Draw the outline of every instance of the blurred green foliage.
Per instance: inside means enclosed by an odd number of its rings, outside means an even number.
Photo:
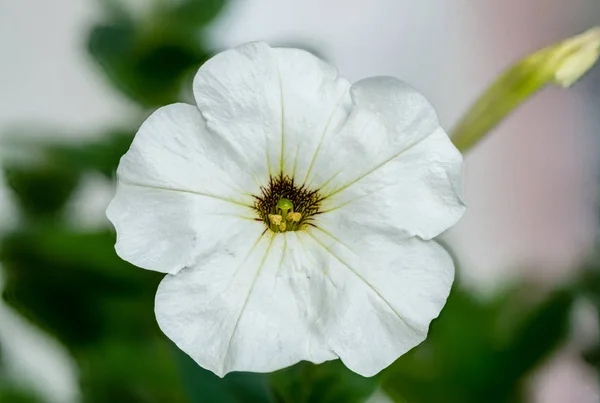
[[[182,377],[185,383],[190,403],[232,403],[255,402],[275,403],[274,397],[268,386],[266,375],[251,373],[229,373],[224,378],[220,378],[211,372],[200,367],[188,356],[172,344],[172,346],[175,356],[181,367]]]
[[[162,275],[136,268],[118,258],[114,251],[115,234],[109,230],[88,231],[72,228],[65,216],[67,205],[85,175],[94,172],[112,180],[120,158],[132,141],[136,120],[130,130],[115,130],[86,143],[52,143],[16,138],[17,145],[36,157],[27,163],[6,160],[3,170],[17,202],[21,221],[0,239],[0,257],[5,273],[4,301],[65,345],[79,367],[83,403],[125,402],[130,403],[236,403],[251,402],[284,403],[363,403],[379,387],[396,402],[426,403],[524,402],[523,385],[529,374],[566,340],[571,305],[576,295],[586,295],[600,308],[600,277],[595,267],[581,287],[566,288],[547,295],[537,293],[533,286],[518,286],[490,301],[480,301],[456,283],[442,315],[432,324],[428,340],[404,356],[378,376],[366,379],[348,370],[339,360],[318,365],[304,363],[270,374],[233,373],[221,379],[196,365],[188,356],[176,348],[159,330],[153,313],[154,295]],[[190,86],[194,70],[212,54],[202,42],[203,30],[224,7],[224,0],[155,1],[142,19],[130,14],[118,0],[105,0],[109,18],[91,29],[87,50],[109,82],[138,105],[143,116],[152,108],[181,100],[183,88]],[[0,360],[0,402],[39,402],[38,398],[11,384],[3,375]],[[586,356],[597,366],[600,346]]]
[[[568,333],[570,312],[573,298],[569,291],[558,291],[548,296],[542,301],[534,303],[526,301],[532,291],[525,287],[516,288],[490,302],[482,302],[455,286],[441,315],[432,325],[428,339],[422,344],[398,360],[386,372],[383,384],[384,389],[399,402],[436,402],[461,403],[478,402],[503,403],[524,401],[521,388],[527,375],[555,349],[564,340]]]
[[[580,283],[580,293],[595,307],[597,318],[597,323],[600,323],[600,256],[596,253],[584,268],[584,274],[583,279]],[[584,352],[584,356],[587,362],[594,366],[600,379],[600,340],[598,340],[595,345]],[[600,245],[596,246],[597,253],[600,253]]]
[[[102,69],[107,78],[126,95],[144,107],[160,106],[176,102],[180,99],[184,78],[195,71],[210,56],[210,52],[201,42],[202,30],[225,6],[225,0],[188,0],[184,1],[158,1],[144,19],[140,20],[130,15],[115,2],[112,9],[118,8],[119,12],[113,12],[114,19],[98,25],[91,30],[88,43],[88,51]]]
[[[307,362],[303,362],[289,368],[281,370],[270,375],[270,383],[279,402],[290,403],[308,403],[312,402],[333,403],[356,403],[365,401],[377,388],[380,382],[379,377],[365,378],[350,371],[340,361],[336,360],[317,365]]]
[[[69,170],[64,166],[50,163],[27,167],[13,166],[15,167],[7,166],[4,171],[7,183],[12,188],[17,199],[21,207],[21,212],[28,217],[33,217],[40,219],[60,213],[74,190],[78,182],[78,172]]]
[[[13,403],[39,403],[42,401],[40,398],[28,391],[16,388],[4,386],[4,384],[0,381],[0,402]]]

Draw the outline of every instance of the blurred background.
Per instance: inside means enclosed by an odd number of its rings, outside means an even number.
[[[153,315],[153,297],[161,275],[136,268],[120,260],[113,251],[114,234],[103,213],[113,193],[114,171],[140,123],[157,107],[177,101],[192,102],[190,82],[199,65],[216,52],[252,40],[306,48],[329,60],[351,81],[375,75],[392,75],[403,79],[426,95],[436,108],[448,132],[475,99],[504,68],[526,54],[599,24],[600,4],[595,0],[412,1],[404,0],[58,0],[0,1],[0,290],[0,402],[94,402],[409,402],[471,402],[600,403],[598,313],[600,305],[600,250],[597,243],[600,124],[600,69],[596,68],[569,90],[547,88],[528,102],[466,155],[465,189],[469,210],[465,219],[441,239],[454,251],[458,267],[457,279],[445,310],[432,325],[429,338],[378,376],[366,379],[349,372],[338,361],[316,366],[305,363],[271,374],[230,374],[222,380],[196,366],[160,333]]]

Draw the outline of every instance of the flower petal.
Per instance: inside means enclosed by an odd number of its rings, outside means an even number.
[[[231,371],[269,372],[283,368],[302,360],[318,363],[339,357],[350,369],[364,376],[372,376],[425,339],[430,321],[438,315],[446,300],[453,280],[453,264],[446,251],[433,241],[426,242],[415,238],[396,242],[375,234],[362,240],[361,246],[354,245],[356,253],[324,233],[312,228],[310,232],[291,232],[283,234],[265,234],[256,242],[243,231],[229,241],[227,251],[216,248],[195,266],[165,277],[158,290],[155,309],[159,324],[164,333],[200,365],[222,376]]]
[[[281,95],[276,63],[270,47],[263,43],[249,43],[218,54],[203,64],[194,78],[194,93],[197,104],[207,122],[208,128],[226,141],[247,168],[262,178],[268,178],[270,173],[274,174],[278,172],[281,151],[282,123]]]
[[[303,183],[310,174],[313,166],[313,157],[321,142],[328,133],[338,131],[346,121],[351,103],[349,90],[351,84],[346,80],[339,77],[336,69],[319,58],[304,50],[287,48],[274,48],[280,79],[283,107],[283,126],[282,171],[295,179],[299,183]]]
[[[456,223],[464,215],[465,207],[461,195],[462,157],[439,125],[435,112],[429,103],[418,93],[399,80],[385,77],[362,80],[351,89],[354,106],[346,125],[335,135],[327,139],[317,160],[313,182],[325,197],[322,210],[326,212],[317,218],[317,225],[333,234],[353,230],[357,236],[366,228],[431,239]]]
[[[317,229],[313,229],[300,235],[311,252],[313,262],[329,280],[330,287],[315,287],[312,304],[320,309],[320,314],[317,318],[318,330],[328,345],[350,369],[364,376],[373,376],[426,338],[429,324],[440,312],[449,293],[454,275],[453,263],[447,252],[434,241],[424,241],[413,238],[398,241],[375,233],[366,234],[363,238],[346,245]],[[325,281],[315,281],[319,285]],[[305,260],[306,267],[311,264]]]
[[[462,157],[443,131],[439,130],[404,152],[401,158],[393,159],[360,180],[329,196],[323,204],[323,213],[316,218],[315,224],[326,231],[337,234],[350,232],[358,238],[368,228],[373,231],[401,234],[406,237],[417,236],[426,240],[435,237],[456,223],[463,215],[466,209],[461,197]]]
[[[328,193],[356,181],[390,160],[401,156],[403,152],[441,128],[433,108],[422,95],[400,80],[390,77],[375,77],[362,80],[352,85],[350,92],[352,105],[347,119],[343,127],[326,135],[315,159],[313,173],[308,182]]]
[[[200,365],[221,376],[232,371],[270,372],[293,364],[301,360],[308,360],[317,363],[336,358],[311,327],[311,312],[294,298],[300,283],[305,291],[313,282],[301,266],[290,265],[290,257],[298,252],[299,247],[295,233],[280,234],[266,233],[258,239],[251,231],[241,228],[229,241],[226,248],[214,247],[196,266],[184,269],[175,276],[169,275],[162,281],[157,292],[155,310],[158,322],[163,332]]]
[[[204,120],[196,107],[184,104],[174,104],[159,109],[146,120],[136,135],[128,152],[122,157],[118,170],[118,186],[116,195],[107,210],[107,216],[117,230],[116,252],[124,259],[146,269],[169,273],[173,273],[194,262],[195,257],[208,245],[221,240],[214,237],[229,235],[219,227],[229,228],[228,221],[232,218],[253,220],[253,199],[247,193],[257,188],[253,179],[245,170],[238,167],[219,138],[206,129]]]
[[[251,204],[253,199],[246,194],[256,190],[256,184],[246,169],[240,168],[235,161],[234,154],[222,140],[206,129],[206,123],[196,107],[185,104],[173,104],[158,109],[144,122],[137,133],[129,150],[121,159],[117,173],[120,182],[170,190],[180,190],[204,194]]]
[[[206,120],[209,129],[220,136],[236,150],[239,160],[251,170],[264,178],[281,172],[301,179],[308,174],[314,153],[325,133],[341,125],[347,116],[343,106],[350,101],[348,90],[350,85],[346,80],[339,78],[334,68],[306,51],[297,49],[271,48],[266,43],[249,43],[216,55],[201,67],[194,80],[194,91],[197,104]]]
[[[198,256],[216,245],[226,245],[229,239],[241,225],[252,227],[255,232],[259,233],[264,230],[264,223],[255,221],[249,208],[211,197],[189,192],[173,191],[119,182],[115,197],[107,209],[107,216],[116,228],[117,236],[116,251],[121,258],[145,269],[174,274],[184,267],[194,264]]]

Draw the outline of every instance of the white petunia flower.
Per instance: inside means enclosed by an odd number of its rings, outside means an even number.
[[[270,372],[304,360],[317,363],[340,358],[348,368],[364,376],[374,375],[426,338],[429,324],[441,311],[453,282],[454,266],[447,252],[431,239],[456,223],[466,210],[460,198],[462,158],[441,127],[433,109],[424,97],[397,79],[386,77],[368,78],[352,85],[327,64],[304,50],[270,47],[263,43],[250,43],[216,55],[201,67],[194,80],[195,105],[175,104],[160,108],[143,124],[119,165],[117,194],[106,212],[117,231],[116,251],[122,258],[142,268],[168,273],[158,288],[155,307],[157,320],[164,333],[203,367],[221,376],[231,371]]]

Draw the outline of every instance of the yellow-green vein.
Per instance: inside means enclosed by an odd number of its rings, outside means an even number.
[[[338,256],[329,248],[311,234],[307,233],[315,242],[345,267],[351,272],[369,288],[395,315],[400,321],[404,323],[412,330],[416,333],[422,333],[402,317],[390,304],[380,293],[376,288],[354,269],[348,264]]]
[[[240,320],[243,315],[257,280],[259,277],[268,255],[272,246],[274,237],[271,237],[271,239],[254,277],[237,318],[226,348],[223,360],[224,365],[228,357],[232,340],[237,330]]]

